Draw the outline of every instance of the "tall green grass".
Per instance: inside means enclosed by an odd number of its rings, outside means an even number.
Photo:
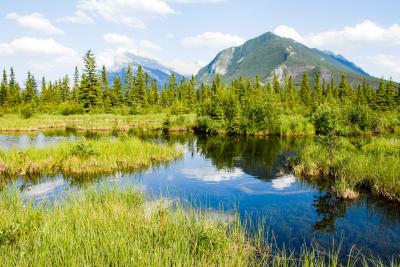
[[[39,131],[49,129],[63,129],[67,127],[79,130],[83,130],[110,131],[114,129],[125,130],[132,128],[138,128],[150,130],[161,130],[164,122],[169,116],[171,124],[171,131],[186,131],[192,129],[196,122],[196,116],[192,114],[173,115],[161,114],[131,115],[99,114],[71,115],[69,116],[57,115],[37,114],[27,119],[22,118],[16,114],[5,114],[0,117],[0,131]]]
[[[338,251],[325,252],[312,248],[303,247],[299,254],[283,249],[278,249],[276,245],[262,238],[263,234],[250,238],[237,216],[230,224],[221,220],[212,220],[189,208],[173,207],[160,204],[154,208],[149,208],[142,195],[132,188],[124,189],[101,187],[70,194],[65,200],[51,204],[23,204],[17,191],[8,188],[0,193],[0,266],[339,266]],[[356,256],[343,265],[352,266],[384,266],[379,260],[372,260]]]
[[[294,170],[297,175],[312,177],[315,179],[319,179],[328,177],[333,178],[333,187],[340,195],[343,194],[351,196],[357,196],[350,191],[356,191],[361,188],[366,188],[375,194],[393,200],[400,201],[400,140],[396,138],[361,138],[351,139],[339,138],[324,142],[318,142],[305,147],[294,164]]]
[[[4,177],[51,175],[62,173],[68,176],[77,176],[82,177],[100,174],[107,174],[119,171],[130,171],[148,167],[153,164],[165,163],[181,156],[183,151],[171,145],[162,145],[145,142],[133,137],[125,137],[121,138],[101,138],[93,140],[85,139],[78,141],[66,141],[50,147],[38,148],[32,147],[25,149],[0,150],[0,175]]]
[[[16,193],[2,193],[0,199],[0,265],[5,266],[191,266],[245,266],[249,264],[251,249],[246,242],[243,231],[238,224],[228,229],[224,223],[205,219],[198,216],[192,211],[185,211],[181,209],[163,208],[162,205],[148,213],[142,196],[133,190],[104,189],[100,192],[93,190],[78,194],[72,194],[67,202],[55,204],[51,207],[43,205],[35,207],[31,204],[23,206]]]

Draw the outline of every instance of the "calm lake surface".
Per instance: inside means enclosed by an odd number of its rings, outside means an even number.
[[[301,181],[287,171],[287,159],[294,156],[298,150],[309,142],[313,142],[313,138],[298,138],[288,139],[244,137],[200,137],[192,135],[165,136],[159,135],[148,136],[140,135],[139,137],[152,142],[177,144],[184,147],[184,157],[171,163],[144,171],[130,174],[118,174],[108,177],[100,177],[92,183],[105,183],[125,187],[134,185],[144,191],[148,197],[162,196],[174,200],[183,200],[196,208],[218,211],[228,219],[236,212],[249,224],[256,226],[259,222],[263,222],[266,234],[270,237],[274,237],[278,245],[296,250],[306,243],[328,249],[341,244],[341,257],[344,258],[354,246],[365,254],[378,256],[384,260],[393,259],[400,261],[400,205],[364,195],[357,201],[346,201],[338,200],[332,196],[324,185]],[[23,197],[38,200],[47,200],[62,199],[63,194],[70,190],[78,190],[84,186],[67,177],[59,175],[55,177],[42,177],[33,181],[20,179],[12,183],[20,189]],[[78,138],[72,133],[59,132],[54,134],[18,135],[0,135],[0,148],[7,149],[14,147],[43,146],[52,145],[63,140]]]

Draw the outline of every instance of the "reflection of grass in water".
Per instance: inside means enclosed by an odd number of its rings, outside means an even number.
[[[26,177],[44,175],[53,175],[61,172],[67,176],[79,177],[83,178],[100,174],[109,174],[118,171],[126,172],[145,168],[153,164],[157,164],[170,161],[181,156],[183,152],[172,145],[163,145],[151,144],[129,136],[123,138],[111,139],[107,138],[91,140],[85,139],[79,142],[63,142],[53,146],[42,148],[12,149],[5,151],[0,151],[0,173],[4,176],[12,177],[21,176]]]
[[[362,188],[367,188],[375,194],[394,200],[400,200],[400,139],[378,138],[374,138],[369,141],[364,141],[342,138],[315,143],[307,146],[303,149],[294,165],[294,170],[297,175],[312,177],[315,179],[322,179],[322,177],[328,177],[333,178],[333,187],[340,197],[348,198],[357,197],[358,193],[356,191]]]
[[[41,266],[45,265],[82,266],[132,265],[137,266],[296,266],[338,266],[338,250],[324,252],[315,247],[303,247],[298,255],[285,248],[279,249],[273,238],[266,240],[261,230],[251,238],[246,234],[245,227],[235,215],[229,223],[222,220],[209,219],[197,211],[179,206],[172,207],[161,203],[156,207],[145,203],[143,195],[130,188],[123,190],[104,186],[100,188],[91,188],[79,193],[72,193],[61,203],[32,205],[30,203],[23,205],[18,193],[9,189],[0,193],[0,262],[6,266]],[[379,263],[357,255],[358,263],[364,264]]]

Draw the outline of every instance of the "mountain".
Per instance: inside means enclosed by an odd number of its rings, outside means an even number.
[[[326,81],[333,79],[338,82],[342,74],[346,74],[349,82],[353,84],[360,83],[364,78],[368,78],[369,82],[375,85],[380,81],[371,76],[359,67],[342,56],[333,54],[332,52],[310,48],[302,44],[291,39],[278,36],[270,32],[268,32],[253,39],[246,41],[243,45],[226,49],[222,51],[206,66],[201,69],[196,76],[197,80],[209,83],[219,73],[223,82],[229,82],[242,76],[248,78],[254,79],[257,74],[263,83],[272,80],[274,73],[278,76],[281,82],[286,75],[291,76],[297,84],[301,80],[304,73],[308,73],[312,82],[317,73],[320,73],[322,78]]]
[[[184,76],[176,72],[165,66],[153,59],[148,58],[139,56],[129,52],[122,53],[122,55],[115,59],[114,65],[109,69],[112,70],[108,72],[108,76],[111,87],[115,77],[115,76],[119,75],[121,79],[122,85],[125,81],[125,75],[127,67],[130,64],[135,74],[138,67],[142,66],[144,72],[148,74],[151,78],[156,80],[159,87],[160,88],[169,82],[169,78],[171,74],[174,74],[178,82],[184,77]]]

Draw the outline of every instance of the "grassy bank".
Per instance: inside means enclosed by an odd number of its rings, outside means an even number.
[[[347,139],[343,138],[322,138],[320,141],[305,147],[294,164],[294,171],[296,175],[310,177],[314,179],[321,179],[328,178],[333,179],[333,189],[337,192],[339,197],[350,198],[357,197],[359,189],[367,189],[377,195],[393,200],[400,201],[400,140],[396,138]]]
[[[164,209],[161,206],[150,213],[143,201],[143,196],[132,190],[105,189],[100,194],[94,189],[82,194],[73,194],[66,203],[56,204],[50,208],[43,205],[35,208],[31,205],[23,206],[16,193],[1,193],[0,201],[0,265],[7,266],[118,266],[170,266],[174,265],[185,266],[244,266],[248,265],[252,251],[246,242],[241,227],[234,226],[228,230],[223,222],[213,222],[202,219],[194,213],[181,210]]]
[[[164,121],[169,121],[169,126],[171,131],[187,131],[192,129],[196,121],[196,116],[193,114],[177,115],[157,114],[135,115],[94,114],[76,115],[65,116],[63,115],[56,115],[36,114],[32,117],[27,119],[22,118],[17,114],[5,114],[0,117],[0,131],[38,131],[50,129],[65,129],[67,127],[82,131],[88,130],[97,131],[110,131],[114,129],[125,131],[132,128],[137,128],[151,130],[161,130],[166,122]]]
[[[70,176],[76,176],[83,177],[98,174],[107,174],[119,171],[131,171],[147,167],[153,164],[157,164],[170,161],[182,155],[182,151],[173,146],[165,145],[151,144],[132,137],[123,137],[114,139],[106,138],[102,138],[95,140],[84,139],[80,141],[66,141],[50,147],[38,148],[33,147],[25,149],[0,150],[0,176],[7,177],[25,176],[52,175],[60,172]]]
[[[338,252],[323,252],[304,247],[299,254],[284,250],[280,250],[272,243],[268,243],[260,238],[250,238],[237,218],[231,223],[216,219],[210,220],[195,210],[167,207],[161,203],[156,206],[149,206],[144,200],[143,195],[131,189],[103,188],[99,189],[90,188],[78,193],[73,193],[62,203],[32,205],[31,203],[22,204],[18,192],[8,189],[0,192],[0,266],[7,266],[213,266],[338,266]],[[373,265],[382,266],[381,262],[360,257],[350,259],[346,266],[369,266]]]

